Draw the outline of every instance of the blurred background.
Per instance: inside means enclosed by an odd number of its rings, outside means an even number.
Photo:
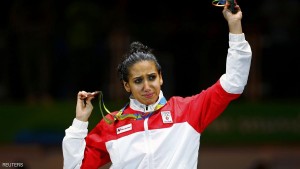
[[[79,90],[93,91],[103,90],[105,103],[110,110],[118,110],[127,102],[128,96],[122,87],[118,79],[116,68],[126,47],[133,41],[139,41],[152,48],[162,66],[164,83],[162,88],[167,99],[174,95],[186,97],[195,94],[215,83],[224,72],[228,45],[228,28],[222,14],[222,8],[212,6],[210,1],[148,1],[126,0],[113,1],[77,0],[72,1],[44,0],[12,0],[2,2],[0,9],[0,58],[0,160],[2,168],[7,168],[9,163],[22,163],[21,168],[38,169],[62,168],[63,159],[61,145],[65,129],[70,126],[75,115],[76,95]],[[299,76],[300,72],[299,43],[300,5],[298,0],[268,0],[256,1],[238,0],[243,12],[243,30],[252,48],[253,54],[251,69],[248,83],[242,96],[231,104],[219,118],[210,125],[202,135],[198,167],[204,169],[300,169],[300,88]],[[94,99],[94,110],[90,122],[89,129],[93,128],[101,118],[96,98]]]

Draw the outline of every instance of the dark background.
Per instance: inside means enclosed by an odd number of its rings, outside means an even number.
[[[225,61],[228,44],[228,28],[221,12],[223,8],[213,7],[210,1],[202,2],[188,0],[183,2],[167,1],[63,1],[49,0],[45,1],[31,0],[15,0],[13,1],[5,1],[1,6],[1,85],[0,96],[1,100],[22,100],[35,101],[41,98],[50,99],[60,98],[64,99],[73,98],[78,90],[103,90],[113,100],[114,91],[123,92],[117,89],[120,85],[111,85],[117,83],[116,66],[119,62],[119,57],[128,43],[137,40],[154,49],[158,58],[162,65],[165,81],[164,90],[167,96],[177,95],[186,96],[194,94],[214,83],[225,70]],[[251,91],[248,96],[257,99],[265,98],[294,99],[299,98],[299,83],[297,79],[299,72],[298,40],[299,36],[299,2],[295,0],[288,0],[284,1],[276,0],[266,1],[239,1],[243,11],[243,28],[247,39],[251,44],[254,53],[250,77]]]
[[[189,96],[197,93],[215,83],[225,71],[226,57],[228,46],[228,26],[222,14],[222,8],[212,6],[211,1],[145,1],[129,0],[109,1],[82,0],[72,1],[44,0],[13,0],[2,2],[0,6],[0,106],[0,162],[16,161],[13,157],[24,163],[28,162],[30,167],[40,164],[26,156],[27,152],[31,152],[37,156],[41,155],[39,163],[45,163],[45,159],[49,160],[49,147],[57,150],[59,155],[54,163],[61,164],[61,142],[66,128],[70,126],[75,115],[76,96],[78,91],[83,90],[89,91],[102,90],[107,107],[112,110],[118,110],[127,102],[128,96],[118,80],[116,68],[121,56],[132,41],[139,41],[152,48],[162,67],[164,83],[162,87],[165,97],[178,96]],[[239,147],[248,148],[257,154],[256,150],[264,146],[273,147],[259,151],[264,159],[268,153],[275,154],[283,151],[277,147],[288,146],[288,154],[300,146],[300,87],[299,76],[300,72],[299,45],[299,25],[300,5],[298,0],[266,0],[258,1],[238,0],[243,12],[242,24],[245,35],[251,46],[253,54],[251,68],[248,83],[242,96],[231,104],[221,116],[209,126],[201,141],[201,146],[209,154],[212,147],[229,147],[247,153]],[[95,100],[95,111],[91,117],[89,130],[102,118]],[[36,146],[43,147],[42,154]],[[20,152],[23,148],[23,156],[13,151]],[[275,161],[280,161],[275,158],[267,157]],[[255,165],[258,161],[249,161]],[[203,159],[210,159],[203,154]],[[10,152],[11,156],[7,156],[6,152]],[[295,155],[292,159],[300,157]]]

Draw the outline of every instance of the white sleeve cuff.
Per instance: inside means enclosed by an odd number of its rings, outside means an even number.
[[[88,122],[84,122],[76,119],[75,117],[72,124],[68,129],[65,130],[66,134],[66,137],[69,138],[69,137],[72,138],[85,138],[87,136],[88,132]]]
[[[87,129],[88,125],[88,121],[86,122],[81,121],[75,118],[74,119],[72,125],[72,127],[83,130],[86,129]]]
[[[229,33],[229,41],[232,42],[240,42],[245,41],[245,37],[244,33],[240,34],[235,34]]]

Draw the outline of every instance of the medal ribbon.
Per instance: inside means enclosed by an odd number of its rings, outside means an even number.
[[[228,8],[232,11],[231,12],[235,13],[235,9],[234,8],[237,3],[236,0],[213,0],[212,3],[212,5],[219,7],[224,7],[226,5],[226,1],[229,3],[230,7]]]

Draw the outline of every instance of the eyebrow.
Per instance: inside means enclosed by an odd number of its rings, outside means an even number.
[[[142,79],[144,77],[141,76],[136,77],[132,78],[133,80]]]
[[[157,75],[157,73],[156,72],[152,72],[152,73],[147,74],[147,76],[153,75]],[[142,76],[135,76],[137,77],[132,77],[132,79],[142,78]]]
[[[153,73],[146,74],[149,76],[150,75],[156,75],[158,73],[155,72]]]

